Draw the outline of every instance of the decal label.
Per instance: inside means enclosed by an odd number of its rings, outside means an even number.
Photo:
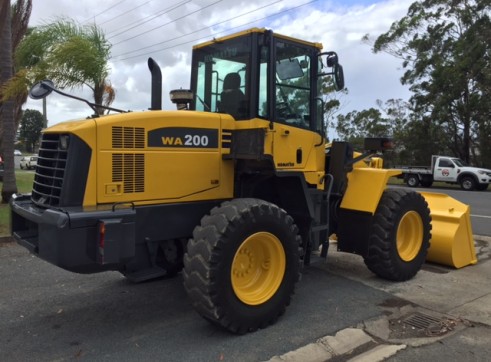
[[[279,162],[278,164],[277,162],[277,167],[293,167],[296,165],[292,162]]]
[[[168,127],[166,128],[160,128],[148,132],[148,147],[168,147],[191,148],[218,148],[218,130],[216,129],[193,128],[183,127]]]

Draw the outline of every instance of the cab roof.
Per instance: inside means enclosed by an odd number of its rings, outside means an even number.
[[[240,37],[252,33],[264,33],[269,30],[265,28],[251,28],[246,30],[235,33],[221,37],[208,41],[193,46],[193,50],[205,47],[213,44],[217,42],[220,42]],[[273,33],[275,37],[306,45],[312,47],[314,47],[320,50],[323,48],[322,44],[317,42],[310,42],[296,38],[291,37],[283,35],[277,33]]]

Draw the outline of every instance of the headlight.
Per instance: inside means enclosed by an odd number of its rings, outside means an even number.
[[[477,174],[484,175],[491,177],[491,172],[486,170],[478,170],[477,172],[479,173]]]
[[[59,139],[59,146],[61,150],[67,150],[69,142],[69,135],[61,135]]]

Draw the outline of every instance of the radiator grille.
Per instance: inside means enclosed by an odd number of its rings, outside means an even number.
[[[66,165],[67,155],[67,149],[61,149],[60,144],[60,134],[43,134],[40,146],[35,174],[32,194],[31,198],[34,203],[46,206],[59,206]],[[67,135],[62,136],[67,138]]]
[[[123,182],[123,192],[127,193],[144,192],[144,179],[145,161],[144,154],[114,153],[112,156],[112,182]]]
[[[126,149],[131,148],[144,148],[145,144],[145,135],[144,128],[136,127],[124,127],[116,126],[112,128],[112,148],[124,148]]]

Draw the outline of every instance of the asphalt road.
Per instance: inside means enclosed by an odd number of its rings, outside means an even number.
[[[296,293],[285,315],[274,325],[251,334],[236,336],[223,331],[205,321],[191,307],[182,285],[182,278],[164,279],[138,284],[129,283],[117,272],[109,272],[92,275],[79,275],[64,271],[29,254],[26,250],[14,243],[0,243],[0,355],[2,361],[58,361],[75,360],[98,361],[130,361],[145,360],[174,361],[266,361],[273,357],[295,350],[326,336],[347,328],[367,328],[387,319],[396,310],[406,310],[419,304],[440,313],[455,311],[456,315],[463,316],[462,306],[482,299],[482,306],[489,305],[491,290],[486,275],[489,270],[491,253],[487,246],[478,266],[455,271],[444,268],[437,273],[424,269],[410,282],[392,283],[377,278],[368,271],[359,257],[333,251],[327,262],[317,259],[313,266],[304,269],[302,280],[298,283]],[[467,361],[485,361],[491,352],[488,339],[491,332],[489,323],[468,328],[461,323],[456,334],[450,333],[445,340],[410,338],[414,345],[393,357],[395,361],[411,361],[415,358],[458,361],[464,356]],[[482,322],[485,315],[491,320],[489,309],[469,314]],[[349,356],[339,356],[334,362],[347,360]],[[389,339],[388,343],[410,343]],[[398,316],[397,323],[391,322],[385,326],[401,323]],[[418,346],[428,344],[424,349]]]
[[[0,244],[0,355],[2,361],[39,361],[70,360],[82,357],[89,361],[110,360],[126,361],[143,360],[182,361],[262,361],[297,348],[319,338],[383,313],[383,306],[392,296],[388,293],[367,287],[360,283],[337,276],[315,266],[305,270],[292,303],[278,323],[266,329],[242,336],[233,335],[216,328],[200,317],[192,308],[183,288],[181,277],[138,284],[129,283],[118,273],[109,272],[92,275],[78,275],[61,270],[31,255],[16,244]]]
[[[430,192],[444,193],[470,206],[472,227],[473,229],[473,234],[478,235],[491,236],[491,186],[490,190],[482,192],[476,191],[465,191],[453,188],[441,188],[434,187],[430,188],[415,188],[414,190]],[[412,189],[404,186],[390,186],[393,187],[403,187],[407,189]]]

